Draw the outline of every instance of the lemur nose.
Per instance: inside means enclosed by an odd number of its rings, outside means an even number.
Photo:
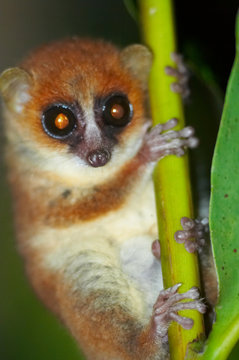
[[[109,151],[104,149],[96,149],[88,154],[87,159],[88,163],[93,167],[100,167],[105,165],[110,159],[111,155]]]

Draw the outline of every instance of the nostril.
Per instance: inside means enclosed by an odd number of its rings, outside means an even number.
[[[98,149],[93,151],[88,154],[87,159],[88,163],[93,167],[99,167],[103,166],[109,161],[111,156],[108,150],[102,149]]]

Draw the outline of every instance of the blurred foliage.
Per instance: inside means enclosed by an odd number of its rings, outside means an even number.
[[[218,2],[202,0],[195,11],[195,3],[189,3],[185,0],[175,2],[180,52],[184,52],[194,68],[194,74],[191,79],[192,94],[187,104],[186,113],[187,122],[194,125],[201,142],[200,148],[191,153],[192,157],[193,169],[195,184],[194,194],[203,216],[207,211],[209,188],[209,170],[222,104],[222,96],[218,84],[224,89],[234,56],[234,21],[238,0],[216,1]],[[22,261],[18,256],[15,244],[9,191],[6,184],[3,168],[3,161],[0,165],[0,282],[1,286],[0,307],[0,359],[5,360],[80,359],[77,346],[65,329],[54,316],[43,307],[33,293],[24,274]],[[138,42],[140,37],[136,22],[130,16],[124,6],[123,1],[101,0],[69,0],[65,2],[61,0],[34,0],[30,2],[26,0],[0,0],[0,41],[1,47],[0,70],[15,64],[33,47],[53,39],[76,34],[87,36],[103,37],[120,45]],[[234,349],[230,360],[237,359],[239,352]],[[1,150],[2,155],[3,141],[2,132],[0,132]]]

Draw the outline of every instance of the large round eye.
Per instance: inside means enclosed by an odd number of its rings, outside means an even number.
[[[127,97],[123,95],[113,95],[109,97],[108,97],[105,102],[103,106],[103,116],[104,120],[107,124],[119,127],[125,126],[127,124],[131,121],[133,114],[133,108]]]
[[[70,110],[68,106],[64,105],[53,105],[43,112],[42,120],[42,124],[45,131],[51,137],[59,139],[63,139],[69,136],[77,125],[77,121],[74,113]]]

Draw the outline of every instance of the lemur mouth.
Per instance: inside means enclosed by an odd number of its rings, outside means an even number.
[[[86,158],[87,161],[90,166],[95,167],[101,167],[107,164],[111,157],[111,153],[108,150],[104,149],[96,149],[95,151],[89,152]]]

